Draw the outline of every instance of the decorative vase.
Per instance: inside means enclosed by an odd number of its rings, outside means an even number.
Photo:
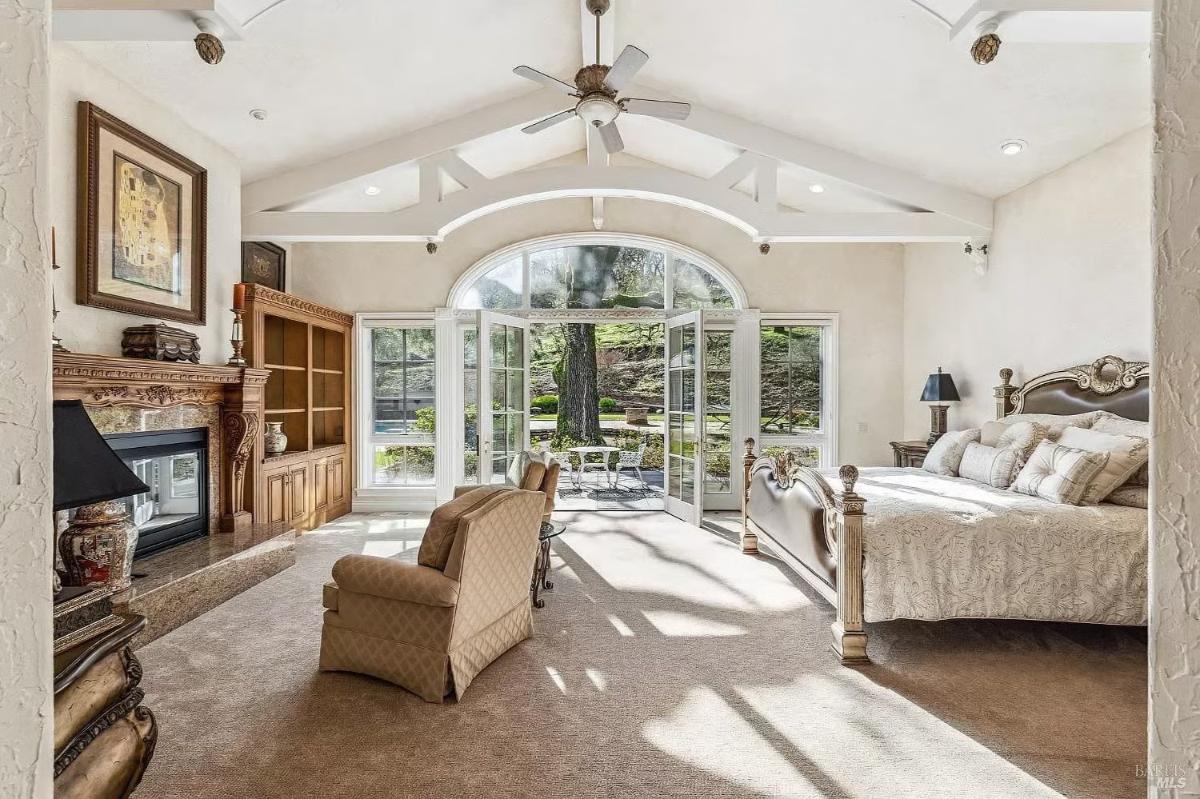
[[[264,449],[267,454],[279,454],[285,452],[288,441],[288,437],[283,433],[282,428],[283,422],[276,421],[274,422],[266,422],[264,436]]]
[[[71,523],[61,536],[59,544],[68,584],[73,586],[94,587],[107,587],[115,591],[125,590],[131,583],[132,564],[139,534],[126,512],[124,503],[120,501],[108,501],[80,507]]]

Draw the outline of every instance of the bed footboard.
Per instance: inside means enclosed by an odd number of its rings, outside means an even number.
[[[795,477],[798,484],[786,491],[802,490],[810,494],[817,506],[811,525],[832,562],[833,586],[828,585],[820,576],[819,564],[808,563],[793,557],[800,564],[797,573],[835,606],[836,618],[831,626],[833,650],[844,663],[867,661],[867,637],[863,621],[864,599],[863,574],[863,522],[865,515],[865,499],[854,491],[859,472],[855,466],[844,465],[839,472],[841,491],[836,490],[815,470],[803,467]],[[754,453],[755,441],[751,438],[745,440],[742,549],[745,554],[757,554],[759,537],[763,537],[774,549],[787,550],[773,541],[771,532],[755,522],[751,509],[752,472],[759,457]]]

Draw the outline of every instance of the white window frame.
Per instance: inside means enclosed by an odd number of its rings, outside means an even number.
[[[754,418],[758,434],[757,452],[761,453],[767,446],[820,446],[820,468],[830,468],[838,465],[838,430],[839,314],[835,312],[807,313],[764,313],[760,313],[759,328],[767,326],[805,326],[822,327],[821,364],[821,417],[819,430],[788,434],[764,434],[761,429],[761,412],[757,407]],[[752,368],[755,387],[761,384],[761,351],[755,357]],[[760,338],[754,348],[759,349]]]
[[[437,413],[434,440],[434,484],[425,486],[378,485],[373,482],[374,466],[374,446],[402,436],[374,433],[372,331],[379,328],[433,328],[435,335],[434,368],[435,372],[435,408],[439,408],[444,381],[443,377],[447,354],[439,333],[440,329],[434,312],[390,313],[375,312],[355,314],[354,359],[356,366],[353,395],[356,410],[355,435],[355,488],[352,507],[355,512],[402,511],[428,511],[436,506],[436,488],[445,421],[442,414]]]

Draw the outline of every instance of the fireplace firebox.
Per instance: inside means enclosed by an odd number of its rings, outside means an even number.
[[[126,509],[140,532],[135,557],[150,555],[209,533],[208,468],[208,428],[197,428],[112,434],[104,436],[112,448],[149,487],[151,491],[125,499]]]

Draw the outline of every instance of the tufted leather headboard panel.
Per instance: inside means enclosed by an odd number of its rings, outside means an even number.
[[[1149,364],[1142,362],[1128,362],[1115,356],[1106,356],[1092,363],[1041,375],[1016,388],[1001,386],[997,391],[1011,390],[1011,398],[1005,415],[1020,413],[1072,414],[1097,410],[1104,410],[1129,419],[1148,421],[1150,405],[1150,379]],[[1005,370],[1010,377],[1011,371]]]

